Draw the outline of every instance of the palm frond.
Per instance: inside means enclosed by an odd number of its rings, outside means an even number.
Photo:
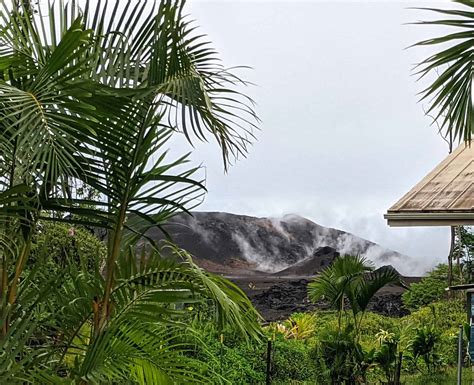
[[[48,322],[48,330],[54,334],[50,338],[58,344],[54,350],[62,357],[58,363],[58,369],[69,372],[72,377],[90,381],[116,381],[130,379],[130,372],[139,383],[148,383],[154,378],[160,378],[171,383],[207,383],[209,376],[220,378],[217,374],[210,372],[206,364],[193,358],[194,344],[201,344],[187,324],[202,308],[208,314],[210,309],[216,312],[216,319],[251,338],[258,338],[261,332],[257,322],[257,314],[243,292],[221,278],[205,273],[189,260],[180,261],[175,258],[162,258],[155,254],[141,261],[131,249],[129,254],[123,253],[118,261],[116,276],[117,283],[111,297],[113,308],[107,327],[94,337],[91,333],[95,315],[92,304],[97,301],[103,289],[104,281],[98,268],[91,270],[87,265],[70,263],[66,267],[61,280],[56,277],[57,283],[48,283],[49,291],[38,296],[51,305],[50,311],[56,311],[53,322]],[[189,257],[182,252],[178,257]],[[101,304],[96,302],[98,312]]]
[[[142,295],[138,301],[140,306],[144,305],[144,318],[154,314],[154,318],[175,313],[186,316],[186,311],[183,311],[185,305],[196,303],[203,303],[212,309],[215,319],[223,329],[226,324],[247,338],[260,338],[261,330],[258,324],[260,317],[245,294],[234,284],[223,278],[204,271],[193,263],[190,254],[168,242],[160,251],[168,256],[165,258],[154,252],[144,258],[138,258],[132,249],[129,254],[122,254],[118,265],[117,278],[118,284],[114,290],[112,296],[117,303],[134,303],[138,295]],[[169,314],[164,310],[159,311],[151,306],[151,302],[155,302],[153,306],[163,306],[163,303],[171,303],[182,305],[173,309],[168,309]],[[126,311],[136,311],[129,307]],[[132,288],[132,292],[127,291]],[[118,306],[123,309],[123,305]]]
[[[435,121],[439,121],[439,127],[445,137],[450,138],[453,142],[463,140],[470,143],[474,130],[474,122],[472,92],[472,84],[474,72],[474,14],[471,10],[473,6],[472,2],[464,1],[457,1],[466,7],[462,10],[423,8],[421,9],[449,16],[450,18],[431,21],[423,21],[416,24],[427,25],[438,25],[446,27],[456,27],[458,31],[442,36],[420,41],[414,46],[430,46],[439,47],[438,51],[418,64],[417,74],[423,77],[432,74],[437,77],[421,94],[421,100],[430,103],[426,113],[433,116]]]
[[[22,384],[26,382],[30,382],[39,362],[43,362],[48,355],[48,351],[40,348],[34,349],[28,346],[37,326],[33,319],[33,313],[27,314],[23,312],[10,326],[8,332],[0,338],[0,382],[7,384]]]
[[[0,151],[7,154],[11,145],[15,142],[16,156],[26,168],[22,171],[23,175],[36,175],[38,171],[45,173],[48,184],[55,184],[57,179],[66,169],[71,170],[79,167],[72,156],[77,150],[76,143],[78,139],[75,131],[88,128],[78,114],[84,112],[84,103],[79,92],[68,85],[71,80],[82,76],[89,62],[82,59],[91,41],[91,32],[82,29],[82,20],[76,19],[65,33],[55,50],[45,55],[45,61],[26,71],[19,66],[19,74],[11,69],[0,83],[0,124],[2,131]],[[18,49],[13,41],[12,50]],[[12,20],[21,20],[25,18],[17,17]]]
[[[363,276],[363,280],[357,283],[354,289],[355,295],[355,300],[359,311],[365,311],[370,301],[378,291],[387,285],[394,285],[406,288],[401,276],[396,269],[391,266],[384,266]]]
[[[342,310],[344,297],[351,296],[351,286],[362,277],[363,274],[372,270],[373,268],[370,262],[365,258],[361,256],[353,256],[348,255],[344,256],[339,256],[311,282],[308,285],[308,296],[314,303],[323,298],[329,302],[332,306]]]
[[[196,29],[183,14],[184,1],[165,0],[160,2],[153,1],[132,6],[126,5],[120,10],[118,3],[111,11],[107,9],[108,2],[98,3],[86,2],[84,9],[86,25],[96,31],[98,35],[104,38],[95,46],[102,54],[97,62],[96,79],[113,87],[146,87],[153,90],[156,102],[160,105],[160,114],[165,114],[169,126],[176,130],[182,131],[190,142],[195,138],[205,141],[208,134],[214,137],[221,148],[226,168],[230,158],[239,155],[245,155],[248,146],[254,138],[252,133],[257,127],[258,119],[253,107],[253,101],[238,90],[247,83],[221,65],[216,53],[202,35],[196,34]]]
[[[96,383],[103,381],[110,382],[117,382],[131,380],[144,385],[152,383],[167,384],[185,383],[194,384],[207,384],[211,378],[220,378],[215,374],[211,373],[206,363],[192,358],[192,353],[194,346],[199,340],[195,338],[190,342],[194,334],[185,328],[155,326],[151,324],[144,324],[137,320],[124,321],[122,318],[120,323],[114,323],[94,341],[87,351],[77,373],[78,378]]]

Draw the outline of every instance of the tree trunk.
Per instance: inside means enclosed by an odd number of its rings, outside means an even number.
[[[456,228],[456,232],[457,250],[457,262],[458,272],[461,285],[463,282],[464,284],[463,275],[461,269],[461,259],[463,255],[461,233],[461,229],[458,225]]]
[[[453,280],[453,257],[455,246],[455,227],[451,225],[451,238],[450,249],[448,257],[448,287],[452,286]]]

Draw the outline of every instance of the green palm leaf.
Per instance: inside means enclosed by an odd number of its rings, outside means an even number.
[[[425,40],[414,45],[417,46],[429,46],[440,47],[438,51],[418,64],[417,73],[422,77],[432,74],[436,75],[436,79],[422,92],[421,100],[429,102],[428,114],[432,114],[435,121],[440,122],[439,126],[445,136],[454,141],[459,140],[470,141],[474,132],[474,122],[472,92],[472,86],[474,71],[474,22],[473,3],[468,1],[454,1],[464,5],[465,9],[461,10],[422,8],[424,10],[435,12],[450,18],[431,21],[424,21],[417,24],[424,25],[438,25],[448,27],[456,27],[458,31],[442,36]]]
[[[344,297],[352,296],[351,289],[351,285],[360,280],[364,273],[371,271],[373,268],[366,259],[360,256],[345,256],[341,257],[337,257],[330,266],[323,270],[320,275],[316,277],[313,281],[308,284],[308,296],[314,303],[323,298],[329,302],[333,306],[342,311],[344,304]]]
[[[394,285],[406,288],[406,286],[397,270],[391,266],[385,266],[368,273],[363,276],[363,280],[357,283],[354,289],[355,295],[355,302],[357,303],[358,311],[365,311],[370,301],[378,291],[387,285]]]
[[[95,338],[91,333],[94,316],[91,305],[102,291],[104,280],[98,267],[93,271],[85,264],[68,263],[57,284],[48,284],[49,292],[38,294],[56,313],[53,321],[46,330],[58,331],[50,339],[57,342],[57,351],[62,355],[57,368],[70,372],[71,376],[94,382],[127,380],[132,372],[139,383],[146,383],[154,378],[162,378],[170,383],[206,383],[210,375],[218,379],[218,375],[210,372],[206,364],[193,358],[194,344],[201,344],[187,324],[203,309],[207,315],[212,308],[220,321],[250,338],[258,338],[261,332],[256,323],[257,314],[247,298],[240,290],[221,278],[205,273],[189,261],[179,262],[171,258],[164,259],[155,254],[141,261],[130,250],[131,254],[122,253],[118,262],[116,276],[117,284],[112,293],[113,312],[107,325]],[[64,277],[70,277],[62,283]],[[173,247],[173,252],[179,251]]]

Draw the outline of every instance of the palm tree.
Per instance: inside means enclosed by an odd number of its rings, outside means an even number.
[[[473,2],[466,0],[455,0],[454,2],[464,5],[464,9],[446,9],[424,8],[420,9],[431,11],[442,15],[440,20],[422,21],[416,24],[427,25],[437,25],[450,28],[455,27],[456,31],[446,35],[424,40],[415,44],[415,46],[431,46],[440,47],[438,51],[419,63],[417,72],[422,78],[431,74],[435,75],[435,79],[427,88],[422,91],[422,99],[430,104],[427,113],[433,116],[435,122],[439,122],[440,132],[444,130],[444,135],[450,142],[463,140],[467,142],[471,141],[474,131],[474,117],[472,87],[474,72],[474,58],[473,54],[474,32]]]
[[[75,1],[32,5],[28,2],[0,1],[0,250],[2,261],[1,281],[3,346],[20,330],[29,330],[25,317],[44,296],[44,291],[33,291],[24,271],[31,249],[33,235],[41,221],[61,221],[107,230],[107,255],[103,272],[98,269],[93,274],[73,270],[68,274],[77,288],[56,297],[55,304],[61,297],[70,300],[61,308],[72,312],[73,320],[62,319],[64,328],[60,340],[67,355],[79,335],[91,331],[81,350],[74,375],[84,383],[124,379],[131,371],[136,374],[132,380],[142,383],[185,381],[164,367],[156,354],[164,353],[164,346],[172,346],[171,351],[179,351],[181,345],[172,343],[174,334],[170,332],[160,345],[155,344],[165,324],[184,328],[182,309],[187,303],[211,303],[219,322],[228,322],[245,334],[256,338],[259,333],[256,314],[245,295],[231,283],[201,271],[177,248],[168,253],[181,261],[171,265],[163,263],[163,249],[146,236],[150,227],[160,226],[177,212],[188,211],[197,204],[205,189],[197,167],[187,167],[188,155],[169,161],[166,149],[169,138],[176,133],[184,134],[189,141],[215,138],[221,150],[225,169],[235,157],[245,154],[257,121],[250,99],[235,88],[246,83],[221,65],[214,51],[183,14],[184,1],[163,0],[131,3],[127,1],[83,1],[81,9]],[[135,249],[145,243],[149,245],[143,257],[145,269],[134,268]],[[47,382],[58,373],[64,360],[60,358],[56,367],[39,382]],[[200,382],[191,370],[179,370],[191,383]],[[85,198],[79,191],[84,187],[95,191],[95,199]],[[11,362],[19,363],[18,350],[12,350]],[[114,360],[125,366],[114,369]],[[112,353],[119,345],[120,353]]]
[[[380,289],[389,284],[404,285],[399,274],[392,266],[385,266],[376,270],[368,260],[360,256],[339,256],[334,260],[332,264],[322,271],[313,281],[308,284],[308,294],[310,299],[314,302],[324,299],[338,312],[338,328],[341,332],[342,322],[342,317],[345,311],[346,302],[349,305],[352,313],[353,322],[356,332],[358,332],[365,313],[370,302],[373,297]]]
[[[334,384],[344,383],[351,384],[358,382],[365,382],[366,373],[369,367],[363,350],[359,342],[362,321],[370,301],[379,290],[389,284],[402,285],[398,272],[391,266],[385,266],[376,270],[363,256],[338,256],[333,262],[308,284],[308,296],[314,303],[324,298],[338,313],[338,330],[327,330],[321,341],[321,354],[328,368],[331,379]],[[347,317],[347,324],[343,325],[342,318],[345,313],[346,304],[350,307],[352,315],[352,323],[350,317]]]

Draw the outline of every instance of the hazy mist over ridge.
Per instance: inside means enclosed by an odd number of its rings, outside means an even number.
[[[296,274],[294,268],[299,264],[307,267],[299,271],[299,276],[310,276],[320,271],[337,255],[360,255],[371,261],[376,268],[391,264],[404,276],[421,276],[430,266],[429,261],[416,259],[348,232],[323,226],[298,215],[286,215],[280,218],[270,217],[257,217],[220,212],[211,212],[195,211],[190,215],[182,213],[169,220],[165,226],[167,232],[178,245],[186,250],[194,257],[196,262],[205,268],[232,276],[243,274],[266,273],[271,274],[282,273],[288,269]],[[148,235],[156,240],[163,239],[164,235],[156,229],[150,231]]]
[[[205,165],[208,193],[199,211],[223,211],[260,217],[280,217],[290,213],[298,214],[324,226],[341,229],[418,259],[427,268],[445,260],[449,247],[449,230],[445,228],[389,228],[382,216],[386,210],[447,155],[447,147],[417,101],[417,94],[423,87],[412,74],[413,65],[427,56],[430,49],[404,49],[417,41],[444,33],[441,28],[404,25],[409,22],[432,18],[431,14],[406,8],[440,4],[432,2],[386,2],[348,3],[314,1],[296,2],[236,1],[207,1],[191,0],[187,7],[203,33],[208,33],[226,66],[249,65],[253,70],[242,70],[237,73],[257,85],[244,90],[257,102],[257,111],[262,121],[262,131],[256,133],[258,140],[249,150],[248,157],[237,162],[224,174],[220,154],[214,143],[198,144],[190,159]],[[172,153],[179,154],[190,148],[183,138],[176,137]]]

